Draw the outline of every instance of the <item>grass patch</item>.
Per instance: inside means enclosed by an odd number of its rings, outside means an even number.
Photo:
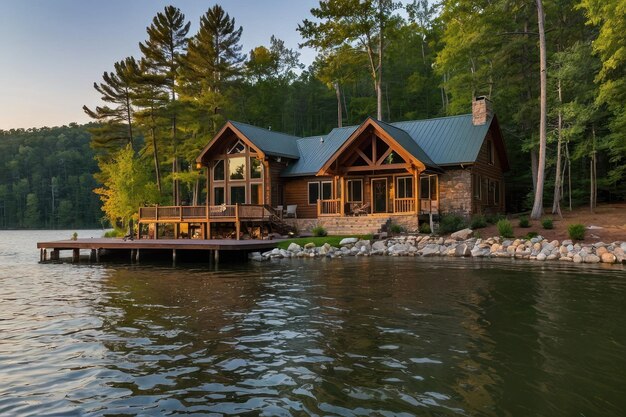
[[[306,237],[290,239],[278,243],[277,247],[280,249],[287,249],[291,243],[295,243],[303,247],[305,245],[308,243],[315,243],[316,247],[322,246],[325,243],[330,243],[328,244],[335,247],[339,247],[339,242],[343,239],[349,237],[355,237],[359,238],[363,240],[371,240],[373,236],[370,233],[365,235],[336,236],[312,237]]]

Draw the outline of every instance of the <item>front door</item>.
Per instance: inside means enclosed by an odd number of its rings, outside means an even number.
[[[373,213],[387,213],[387,178],[379,178],[377,179],[372,179],[372,191],[373,209]]]

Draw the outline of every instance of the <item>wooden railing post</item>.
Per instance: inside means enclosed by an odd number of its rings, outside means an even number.
[[[155,208],[155,220],[158,221],[159,217],[159,205],[157,204]]]
[[[322,212],[322,203],[320,199],[318,199],[317,202],[317,215],[319,218]]]
[[[235,222],[236,230],[236,240],[238,240],[241,238],[239,237],[240,231],[239,210],[239,203],[236,203],[235,206],[235,216],[236,224]]]

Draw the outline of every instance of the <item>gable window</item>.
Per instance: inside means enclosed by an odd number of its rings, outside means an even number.
[[[223,181],[224,179],[224,160],[217,160],[215,163],[213,170],[213,180],[216,181]]]
[[[356,179],[352,180],[346,180],[347,190],[347,203],[362,202],[363,200],[363,183],[362,179]]]
[[[227,153],[229,154],[233,154],[244,153],[245,149],[245,144],[240,140],[238,140],[237,143],[230,148]]]
[[[397,180],[397,184],[396,188],[397,198],[413,198],[413,177],[398,177]]]
[[[319,182],[309,182],[308,185],[308,204],[311,205],[317,204],[317,200],[319,199],[320,186]]]
[[[230,157],[229,160],[229,180],[244,180],[246,177],[246,157]]]
[[[262,178],[262,172],[263,168],[262,164],[260,160],[254,157],[250,157],[250,175],[251,179],[258,179]]]

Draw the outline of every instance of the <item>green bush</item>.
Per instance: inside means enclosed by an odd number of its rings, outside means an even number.
[[[554,225],[553,224],[553,220],[550,218],[545,218],[547,219],[543,219],[541,223],[542,223],[542,227],[545,229],[553,229]]]
[[[568,225],[568,233],[569,237],[573,240],[584,240],[585,234],[585,229],[584,225],[580,224],[572,224]]]
[[[322,237],[327,236],[327,232],[325,228],[323,226],[319,225],[316,226],[312,228],[312,232],[313,236],[318,237]]]
[[[530,227],[531,225],[529,220],[527,216],[521,216],[519,219],[519,224],[518,222],[519,227],[526,228]]]
[[[528,240],[538,236],[538,233],[534,231],[529,231],[525,237],[525,239],[527,239]]]
[[[442,216],[440,221],[439,230],[440,233],[445,234],[453,233],[466,227],[466,223],[464,218],[462,216],[454,214],[448,214]]]
[[[126,235],[126,233],[125,231],[118,228],[115,228],[111,230],[105,232],[103,237],[108,238],[113,238],[122,237]]]
[[[393,223],[389,227],[389,232],[391,232],[393,234],[398,234],[403,232],[403,229],[401,225]]]
[[[486,222],[490,224],[495,224],[499,221],[506,218],[505,217],[505,216],[499,213],[495,213],[497,214],[487,214],[485,218]]]
[[[500,235],[501,236],[506,238],[510,238],[514,237],[513,230],[513,228],[511,224],[508,220],[504,219],[497,221],[497,228]]]
[[[483,228],[487,226],[487,221],[484,215],[480,214],[479,214],[472,216],[470,223],[470,228],[472,229],[476,229]]]
[[[430,226],[430,224],[426,222],[423,222],[419,227],[419,232],[425,234],[431,234],[432,232]]]

